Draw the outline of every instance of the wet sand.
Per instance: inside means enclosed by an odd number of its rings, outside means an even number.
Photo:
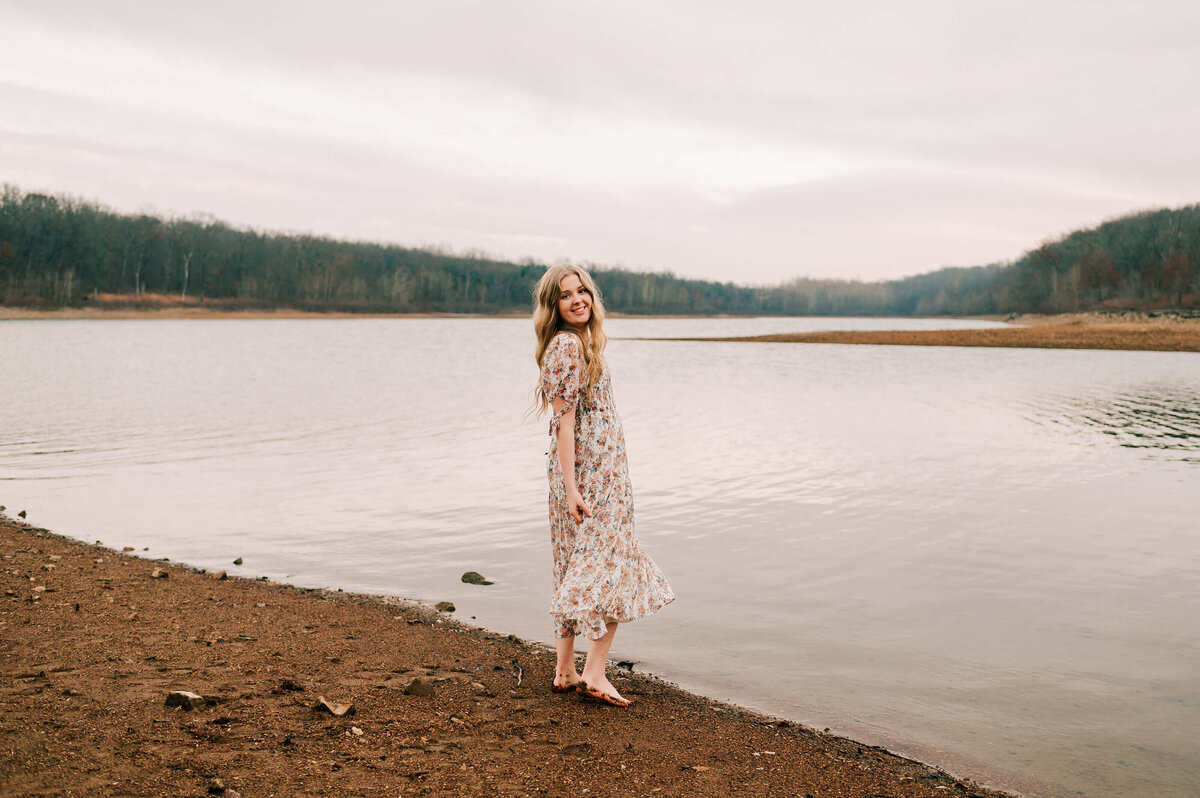
[[[696,696],[652,677],[614,669],[614,684],[636,703],[622,711],[550,692],[554,656],[546,647],[468,626],[421,603],[231,578],[59,536],[15,520],[0,519],[0,552],[3,556],[0,637],[5,679],[0,684],[0,794],[82,796],[202,795],[226,787],[228,796],[319,794],[350,796],[468,795],[717,796],[1002,796],[997,792],[876,748]],[[164,705],[170,691],[196,693],[204,707],[188,710]],[[353,713],[335,717],[312,709],[322,695],[332,704],[353,706]],[[432,696],[405,692],[417,677],[432,686]]]

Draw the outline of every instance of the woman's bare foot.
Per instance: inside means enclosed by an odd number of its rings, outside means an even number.
[[[553,680],[552,689],[553,692],[562,693],[574,690],[581,680],[581,678],[578,673],[573,672],[565,674],[557,674]]]
[[[623,697],[603,674],[597,679],[588,679],[586,673],[582,676],[583,690],[581,694],[586,697],[599,699],[615,706],[625,706],[632,702]]]

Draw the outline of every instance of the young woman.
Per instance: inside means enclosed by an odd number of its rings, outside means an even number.
[[[537,340],[536,358],[542,374],[537,394],[541,412],[552,409],[547,469],[550,490],[549,511],[554,569],[551,611],[556,621],[557,668],[552,690],[559,692],[576,691],[580,695],[620,707],[629,705],[606,677],[607,658],[618,624],[656,612],[675,598],[660,570],[642,550],[635,534],[632,494],[622,426],[616,410],[605,358],[604,307],[593,280],[584,269],[568,265],[550,266],[534,290],[534,323]],[[575,670],[574,647],[576,635],[586,635],[590,643],[582,675]]]

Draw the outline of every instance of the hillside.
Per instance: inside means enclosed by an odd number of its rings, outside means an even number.
[[[0,196],[0,305],[23,307],[135,306],[173,302],[219,308],[293,308],[313,311],[498,313],[527,311],[532,286],[545,264],[504,262],[479,254],[460,254],[367,242],[340,241],[324,237],[239,229],[212,218],[166,219],[146,214],[120,214],[98,204],[69,197],[27,193],[7,185]],[[1010,264],[944,269],[899,280],[872,282],[801,278],[776,286],[756,287],[681,278],[669,273],[645,273],[588,264],[600,282],[610,309],[631,314],[823,315],[968,315],[1034,312],[1066,312],[1110,308],[1194,308],[1200,295],[1200,204],[1183,208],[1137,213],[1045,243]]]

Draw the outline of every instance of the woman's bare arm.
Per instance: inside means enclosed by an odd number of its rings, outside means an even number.
[[[575,470],[575,437],[574,432],[576,409],[574,405],[560,417],[557,433],[557,451],[567,497],[568,512],[579,524],[585,515],[591,517],[592,513],[583,500],[577,485]],[[565,403],[557,396],[554,400],[554,412],[558,413]]]

